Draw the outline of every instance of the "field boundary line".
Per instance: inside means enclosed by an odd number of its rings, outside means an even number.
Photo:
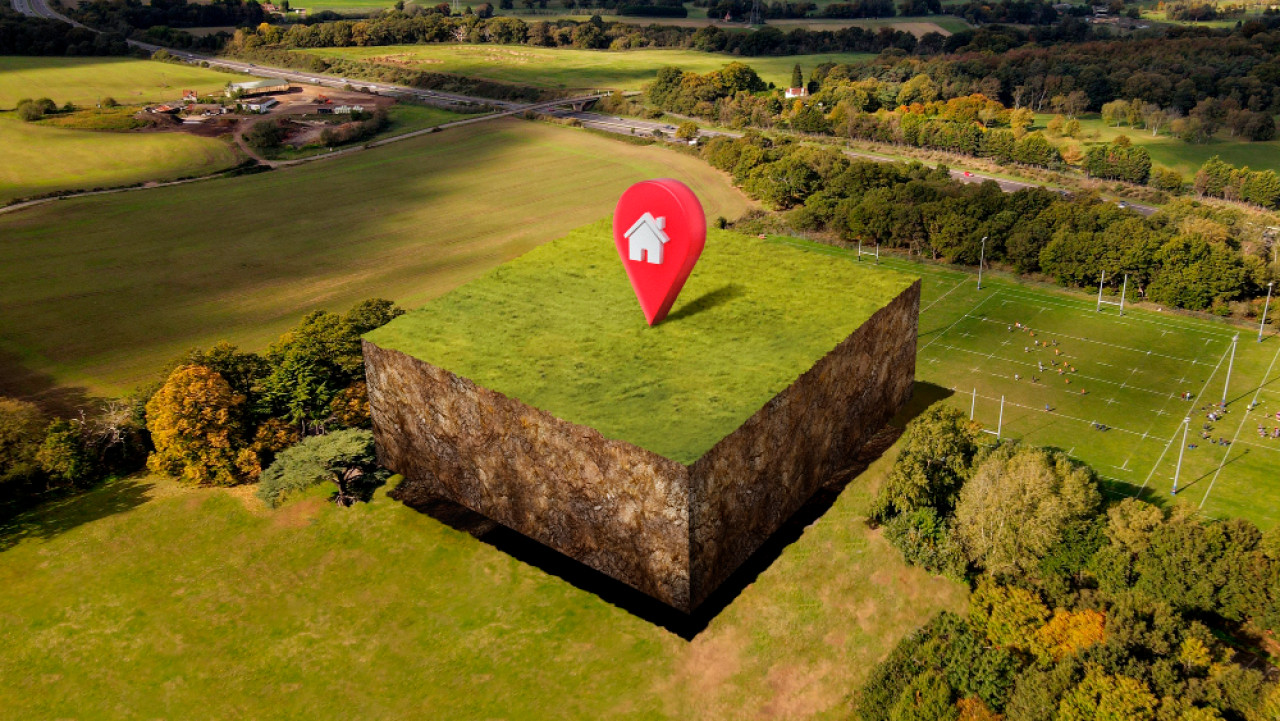
[[[1053,410],[1046,410],[1042,408],[1035,408],[1005,399],[1005,405],[1045,414],[1083,423],[1092,423],[1095,421],[1090,421]],[[1142,437],[1145,435],[1135,431],[1117,426],[1107,425],[1108,430],[1115,430],[1137,436]],[[994,402],[998,402],[1002,399],[987,396],[980,394],[975,394],[977,398]],[[963,393],[957,388],[951,389],[958,394]]]
[[[1033,329],[1023,323],[1024,328],[1073,340],[1101,345],[1133,352],[1145,356],[1155,356],[1183,363],[1190,363],[1194,365],[1199,365],[1200,361],[1193,359],[1187,359],[1166,354],[1143,350],[1105,341],[1096,340],[1040,328]],[[1007,324],[1006,322],[983,317],[978,319],[987,322],[997,324]]]
[[[923,347],[917,350],[917,357],[934,343],[941,338],[959,323],[969,317],[980,307],[988,301],[1000,295],[1000,291],[997,291],[981,300],[972,308],[932,339]]]
[[[1231,337],[1238,331],[1197,327],[1191,323],[1170,322],[1174,319],[1158,319],[1143,316],[1149,312],[1139,308],[1144,315],[1108,316],[1103,316],[1117,323],[1127,325],[1136,325],[1135,320],[1148,325],[1163,326],[1206,335]],[[1059,305],[1070,310],[1078,310],[1082,312],[1097,315],[1096,308],[1088,306],[1086,301],[1060,297],[1055,295],[1048,303]],[[1025,292],[1007,291],[1007,295],[1028,300],[1035,298]],[[1016,288],[1021,289],[1027,287],[1019,284]]]
[[[968,278],[972,275],[962,270],[932,267],[924,263],[882,256],[878,264],[891,270],[920,274],[925,274],[946,277],[964,276]],[[840,257],[856,262],[854,253],[849,249],[808,240],[794,236],[780,236],[774,236],[774,242],[799,249],[817,252],[834,257]],[[797,243],[793,240],[804,240],[807,244]]]
[[[1172,397],[1172,394],[1157,390],[1147,388],[1137,385],[1129,385],[1085,374],[1073,373],[1076,377],[1129,389],[1160,396]],[[985,353],[948,344],[944,344],[943,348],[980,356],[987,359],[998,360],[1013,364],[1030,366],[1029,362],[1025,364],[1019,361],[999,355]],[[1044,373],[1049,371],[1045,370],[1040,372]],[[1046,382],[1044,386],[1049,387]]]
[[[1164,449],[1153,465],[1142,485],[1134,495],[1134,498],[1141,493],[1146,488],[1159,466],[1168,450],[1177,438],[1178,432],[1181,428],[1181,424],[1175,429]],[[1223,352],[1214,368],[1207,377],[1200,392],[1196,395],[1192,402],[1198,402],[1203,396],[1211,380],[1215,377],[1217,372],[1230,349]],[[1190,412],[1185,417],[1190,419]]]
[[[922,315],[963,285],[970,279],[966,277],[960,280],[956,285],[945,293],[937,298],[926,307],[920,311],[920,315]]]

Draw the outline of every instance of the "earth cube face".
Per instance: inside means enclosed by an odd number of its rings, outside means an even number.
[[[721,231],[710,231],[704,253],[667,319],[649,328],[628,283],[607,223],[596,223],[533,251],[365,336],[364,353],[379,461],[405,477],[395,494],[404,501],[446,497],[681,610],[692,612],[908,401],[914,379],[920,284],[912,277],[799,248]]]

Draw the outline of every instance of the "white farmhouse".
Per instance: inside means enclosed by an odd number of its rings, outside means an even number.
[[[665,217],[654,218],[649,212],[645,212],[624,235],[628,240],[628,256],[630,261],[639,261],[646,260],[652,264],[661,264],[663,260],[663,245],[669,241],[669,237],[664,233]]]

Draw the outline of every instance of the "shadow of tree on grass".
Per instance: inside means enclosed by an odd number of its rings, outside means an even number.
[[[93,489],[81,492],[67,492],[56,497],[39,496],[23,508],[0,508],[0,552],[5,551],[28,539],[47,541],[82,525],[133,509],[148,501],[153,484],[145,479],[132,477],[107,481]]]

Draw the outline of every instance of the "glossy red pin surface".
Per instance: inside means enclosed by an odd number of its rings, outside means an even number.
[[[684,184],[674,179],[656,179],[637,183],[625,191],[616,206],[613,221],[613,233],[616,247],[649,325],[654,325],[666,317],[704,248],[706,235],[706,223],[703,209],[695,194]]]

